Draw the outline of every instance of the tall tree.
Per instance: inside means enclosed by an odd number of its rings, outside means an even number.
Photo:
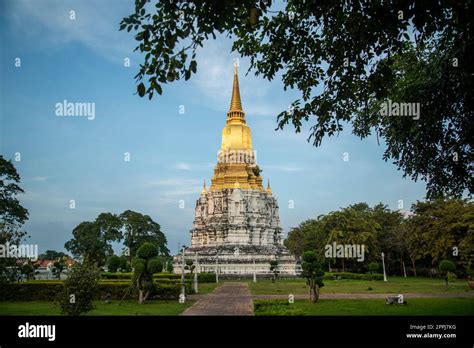
[[[28,220],[28,211],[20,203],[17,196],[25,191],[19,186],[20,180],[20,176],[11,161],[6,160],[0,154],[0,244],[6,244],[7,242],[11,244],[18,244],[26,238],[27,234],[22,228],[23,224]],[[16,260],[12,258],[0,258],[0,281],[13,281],[16,277]]]
[[[410,239],[413,245],[415,244],[420,253],[419,258],[423,258],[429,260],[430,266],[434,267],[442,260],[452,260],[466,270],[471,269],[474,256],[474,203],[466,200],[456,199],[439,199],[431,201],[418,202],[412,206],[414,215],[409,219],[409,223],[411,235]]]
[[[154,6],[145,6],[151,0],[135,0],[135,13],[121,20],[120,29],[136,30],[137,49],[145,55],[136,77],[138,95],[152,98],[154,93],[162,94],[162,85],[183,79],[188,80],[197,69],[196,51],[210,39],[222,33],[233,40],[232,51],[250,59],[250,71],[269,80],[281,76],[285,89],[297,89],[301,96],[286,110],[278,115],[278,129],[291,123],[299,133],[304,122],[313,121],[308,140],[318,147],[324,138],[336,135],[348,124],[356,136],[364,138],[373,133],[387,144],[383,159],[392,161],[409,177],[426,181],[428,197],[446,194],[461,196],[466,189],[473,193],[474,181],[470,169],[474,160],[472,149],[474,106],[473,79],[474,67],[471,63],[474,59],[473,23],[469,14],[474,12],[474,2],[450,0],[418,1],[347,1],[337,2],[288,0],[284,5],[272,0],[212,1],[194,1],[152,0]],[[389,100],[399,103],[417,103],[421,108],[418,118],[381,116],[380,107]]]
[[[96,263],[100,266],[105,264],[107,257],[113,255],[113,250],[110,242],[116,242],[122,240],[122,234],[120,230],[121,226],[120,220],[116,215],[109,213],[103,213],[98,216],[94,222],[85,221],[76,226],[73,231],[73,239],[65,243],[65,248],[76,256],[80,256],[84,258],[84,262],[89,263]]]
[[[169,256],[169,250],[166,245],[167,241],[166,237],[161,230],[159,224],[152,220],[150,216],[141,214],[130,210],[128,210],[119,215],[125,230],[125,234],[124,245],[129,248],[129,256],[135,255],[140,246],[145,243],[152,243],[157,249],[158,255]]]
[[[328,234],[327,244],[335,243],[339,244],[358,245],[364,245],[365,262],[375,261],[379,259],[380,251],[380,247],[376,237],[381,226],[371,217],[370,209],[360,209],[361,205],[354,208],[350,206],[339,211],[330,213],[321,219],[324,228]],[[341,264],[344,272],[346,265],[346,260],[342,257]],[[361,264],[353,261],[347,260],[359,268]]]
[[[284,242],[285,246],[294,254],[297,256],[301,256],[304,251],[314,251],[321,260],[324,255],[324,246],[327,242],[328,234],[326,230],[322,228],[321,220],[317,219],[312,219],[304,221],[298,226],[291,229],[286,240]]]
[[[20,176],[11,161],[4,160],[4,156],[0,155],[0,243],[4,244],[8,242],[15,244],[20,243],[26,236],[26,232],[20,229],[28,218],[28,210],[23,207],[18,200],[17,195],[24,193],[23,189],[19,186],[20,180]]]

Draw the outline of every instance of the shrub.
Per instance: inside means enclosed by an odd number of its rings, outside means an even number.
[[[80,264],[78,263],[73,266],[72,271],[64,282],[64,286],[58,297],[58,301],[61,309],[61,314],[72,315],[80,315],[93,309],[93,305],[92,301],[97,292],[98,283],[100,278],[100,271],[96,266],[87,264]]]
[[[215,273],[199,273],[198,276],[198,282],[203,283],[215,283],[216,281],[216,277]]]
[[[0,288],[0,301],[53,301],[57,299],[57,294],[63,290],[64,285],[62,281],[31,281],[33,282],[13,283],[6,284]],[[94,294],[93,299],[96,300],[102,299],[109,295],[112,300],[120,300],[127,294],[126,299],[132,299],[137,297],[137,291],[130,292],[131,283],[120,281],[101,281],[97,286],[97,290]],[[155,282],[151,296],[156,299],[178,299],[180,292],[180,282],[168,283]],[[186,284],[187,289],[187,293],[192,293],[192,284],[188,281]]]
[[[102,279],[131,279],[132,277],[132,273],[119,273],[104,272],[101,276]]]
[[[107,266],[110,272],[117,272],[118,268],[120,267],[121,261],[120,257],[116,255],[112,255],[108,260],[107,262]]]

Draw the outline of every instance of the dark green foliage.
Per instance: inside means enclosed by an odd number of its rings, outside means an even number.
[[[27,279],[31,279],[33,278],[35,269],[31,263],[27,262],[28,263],[24,263],[20,268],[22,274],[26,276]]]
[[[13,283],[0,287],[0,301],[41,301],[45,300],[50,301],[57,300],[58,294],[63,291],[64,286],[62,281],[34,281],[23,283]],[[138,292],[130,292],[130,281],[125,282],[99,282],[97,289],[93,296],[94,300],[104,299],[109,293],[111,300],[121,300],[125,294],[127,299],[136,298]],[[178,299],[180,292],[180,282],[173,281],[165,282],[155,282],[150,298],[158,299]],[[192,287],[190,282],[187,282],[187,292],[192,294]]]
[[[109,213],[103,213],[98,216],[94,222],[85,221],[79,224],[73,231],[73,239],[65,243],[65,248],[73,253],[73,255],[83,257],[85,263],[96,263],[100,266],[105,264],[107,257],[113,255],[113,250],[110,242],[117,242],[122,239],[121,226],[121,221],[116,215]]]
[[[70,257],[68,255],[63,252],[59,252],[54,250],[46,250],[46,251],[38,256],[38,259],[43,260],[56,260],[60,258],[66,257]]]
[[[161,262],[162,261],[155,257],[158,255],[158,248],[153,244],[146,242],[140,246],[136,253],[137,256],[133,259],[132,264],[134,272],[132,281],[138,290],[139,303],[142,304],[146,301],[153,289],[153,273],[159,272],[160,268],[162,268]]]
[[[262,170],[257,164],[256,166],[252,168],[253,174],[258,177],[261,176]]]
[[[137,249],[145,243],[149,243],[153,245],[157,251],[157,255],[169,256],[169,251],[166,246],[167,242],[166,237],[163,233],[159,224],[152,220],[150,216],[141,214],[130,210],[128,210],[119,215],[124,228],[124,245],[129,248],[130,256],[136,255]]]
[[[138,50],[145,58],[136,76],[138,95],[152,98],[155,93],[162,94],[163,85],[182,79],[188,80],[197,70],[196,50],[220,34],[230,37],[233,42],[232,51],[250,59],[250,71],[271,81],[282,73],[283,88],[298,90],[299,96],[288,109],[278,114],[278,128],[282,129],[291,123],[299,133],[307,121],[312,122],[308,140],[318,147],[326,137],[335,136],[348,126],[357,137],[364,138],[374,134],[387,144],[382,159],[392,161],[408,176],[427,181],[428,196],[434,197],[442,193],[459,196],[466,190],[473,192],[474,184],[471,168],[474,158],[472,150],[474,105],[473,98],[473,74],[474,48],[471,37],[474,5],[472,1],[386,1],[345,1],[337,4],[323,1],[289,1],[282,4],[273,0],[213,1],[151,1],[152,6],[145,6],[150,0],[136,0],[134,13],[122,20],[120,30],[134,31]],[[411,117],[383,117],[380,112],[380,104],[388,99],[397,102],[421,104],[421,116],[415,120]]]
[[[198,282],[201,283],[214,283],[216,282],[216,278],[215,273],[199,273],[198,276]]]
[[[431,276],[431,269],[443,259],[452,258],[458,270],[458,276],[465,277],[471,271],[474,258],[474,203],[461,199],[438,199],[433,201],[418,202],[411,207],[412,214],[405,218],[399,211],[393,211],[381,203],[371,207],[364,203],[358,203],[304,222],[289,232],[285,244],[295,255],[301,255],[303,251],[314,251],[319,260],[324,260],[323,267],[329,270],[329,261],[332,269],[341,269],[360,273],[370,272],[368,267],[370,263],[378,263],[381,268],[381,251],[385,253],[385,266],[387,274],[404,276],[405,272],[409,274]],[[365,246],[365,260],[359,263],[355,258],[349,259],[339,258],[333,259],[325,256],[325,246],[334,242],[338,244],[359,244]],[[452,257],[457,249],[458,255]]]
[[[379,264],[375,262],[370,262],[368,266],[369,273],[371,276],[373,281],[374,280],[375,280],[374,276],[375,274],[379,269]]]
[[[94,308],[92,302],[97,293],[100,276],[100,271],[96,265],[76,263],[72,268],[72,271],[64,282],[64,286],[62,291],[58,297],[58,301],[61,309],[61,314],[77,316],[87,312]]]
[[[159,259],[153,259],[149,261],[148,266],[148,271],[153,274],[156,273],[158,273],[162,271],[163,267],[162,261]]]
[[[439,265],[439,269],[441,273],[441,274],[445,275],[446,287],[448,287],[449,279],[449,274],[455,271],[456,268],[455,263],[449,260],[442,260]]]
[[[279,266],[278,261],[274,260],[273,260],[271,261],[270,262],[270,271],[272,274],[272,282],[274,283],[276,279],[277,279],[280,272],[279,270]]]
[[[112,255],[108,260],[107,262],[107,266],[110,273],[111,272],[115,273],[119,269],[121,265],[121,261],[120,257],[116,255]]]
[[[311,251],[308,251],[303,253],[301,266],[303,271],[301,275],[305,278],[310,289],[310,302],[317,302],[319,298],[319,288],[323,287],[324,285],[323,281],[324,271],[322,271],[321,265],[318,261],[317,254]]]
[[[165,256],[169,256],[169,251],[166,246],[167,241],[165,236],[160,229],[160,225],[152,220],[149,216],[128,210],[119,215],[115,215],[110,213],[102,213],[92,222],[86,221],[79,224],[73,231],[73,238],[65,244],[66,249],[70,251],[77,257],[82,256],[86,262],[96,262],[101,266],[105,264],[108,258],[113,255],[112,242],[117,242],[123,239],[129,253],[128,262],[130,262],[132,257],[136,254],[138,247],[146,242],[153,244],[158,254]],[[121,257],[121,263],[119,267],[123,270],[130,270],[130,265]]]
[[[18,244],[26,238],[27,233],[22,230],[22,225],[28,220],[28,210],[23,207],[17,199],[17,195],[23,193],[23,189],[19,186],[20,180],[20,176],[11,161],[5,160],[2,154],[0,156],[0,244]],[[0,283],[2,287],[4,282],[12,282],[17,280],[19,271],[14,258],[0,258]]]

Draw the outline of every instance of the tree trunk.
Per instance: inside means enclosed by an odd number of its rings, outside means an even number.
[[[446,285],[446,289],[448,289],[448,276],[447,274],[445,279]]]
[[[344,273],[345,271],[345,264],[344,259],[341,259],[342,263],[342,267]]]
[[[315,303],[318,301],[319,297],[319,288],[317,284],[313,284],[315,285],[310,286],[310,302]]]
[[[413,272],[415,277],[417,277],[415,262],[415,261],[410,255],[410,259],[412,262]]]
[[[143,304],[144,302],[143,290],[139,290],[139,304]]]

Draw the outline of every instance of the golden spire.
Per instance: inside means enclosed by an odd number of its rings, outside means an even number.
[[[268,180],[267,187],[266,191],[268,192],[266,193],[272,194],[272,191],[270,185],[269,178]]]
[[[227,113],[228,121],[234,120],[238,120],[241,122],[245,123],[244,114],[241,101],[240,94],[238,76],[238,64],[236,61],[234,64],[234,73],[233,88],[231,102],[229,112]]]
[[[202,194],[206,194],[207,192],[206,187],[206,183],[204,178],[203,187],[201,193]]]

